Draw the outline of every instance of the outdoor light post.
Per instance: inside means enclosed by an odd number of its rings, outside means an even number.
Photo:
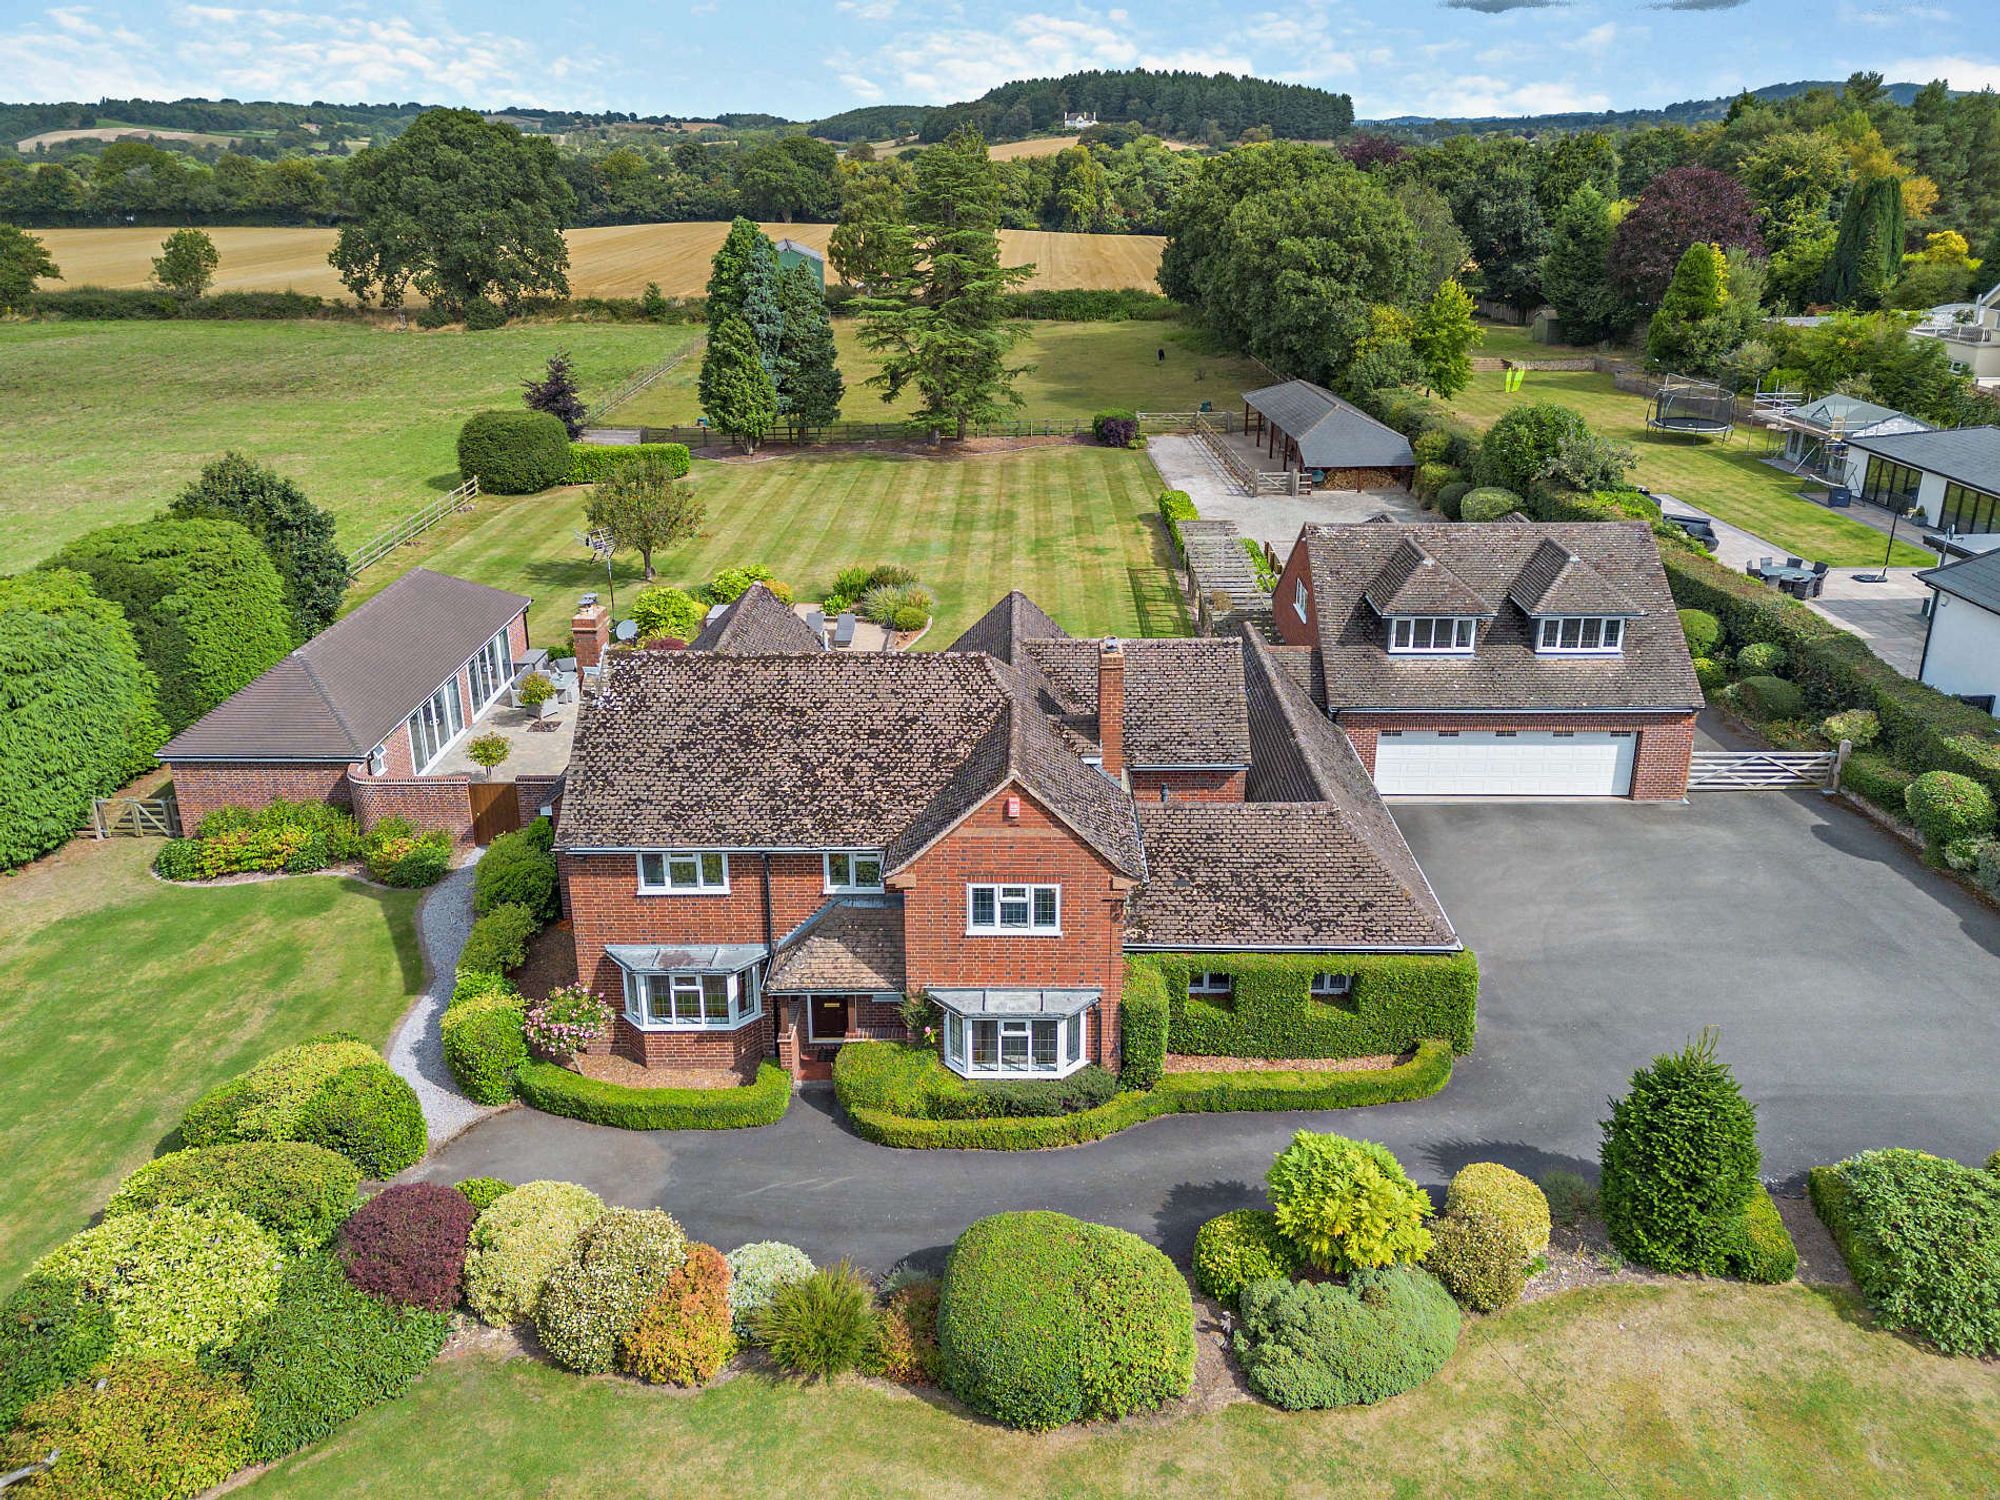
[[[1886,583],[1889,579],[1889,567],[1895,541],[1897,525],[1902,513],[1899,509],[1892,509],[1892,520],[1882,566],[1877,574],[1857,574],[1854,581],[1865,583]]]

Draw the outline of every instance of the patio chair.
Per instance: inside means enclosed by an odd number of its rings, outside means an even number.
[[[1757,571],[1761,574],[1770,570],[1775,566],[1775,558],[1767,556],[1760,559]]]
[[[1809,582],[1806,598],[1817,598],[1824,594],[1826,574],[1822,571],[1816,573]]]
[[[1797,569],[1804,566],[1802,559],[1797,556],[1788,556],[1786,560],[1786,566],[1790,568]]]
[[[1760,572],[1760,565],[1753,561],[1744,563],[1744,570],[1747,575],[1754,577],[1759,576]]]
[[[856,615],[851,611],[842,611],[837,618],[833,639],[833,646],[838,649],[852,648],[856,631]]]

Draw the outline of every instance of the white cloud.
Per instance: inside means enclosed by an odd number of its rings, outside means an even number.
[[[1619,39],[1622,34],[1620,28],[1613,22],[1604,22],[1589,29],[1566,45],[1573,50],[1600,57],[1607,53]]]
[[[1900,59],[1881,66],[1886,78],[1895,81],[1927,81],[1942,78],[1954,89],[1963,91],[2000,90],[2000,61],[1957,55],[1935,55],[1926,57]]]

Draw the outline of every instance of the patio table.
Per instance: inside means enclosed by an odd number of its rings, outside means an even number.
[[[1769,567],[1759,568],[1757,574],[1762,580],[1775,585],[1781,585],[1809,581],[1817,575],[1811,567],[1793,567],[1782,565],[1774,565]]]

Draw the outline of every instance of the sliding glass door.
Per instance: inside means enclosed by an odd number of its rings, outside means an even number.
[[[419,773],[425,771],[461,733],[464,727],[463,711],[455,678],[439,688],[408,720],[414,766]]]

